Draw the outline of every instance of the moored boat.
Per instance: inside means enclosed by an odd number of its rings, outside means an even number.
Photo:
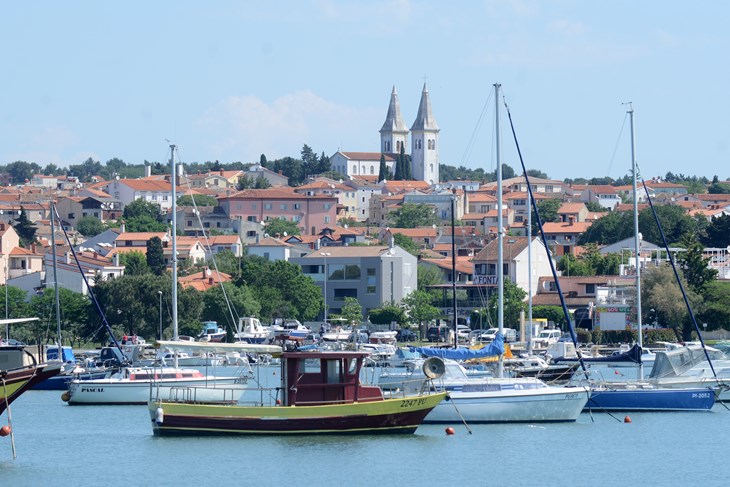
[[[6,410],[7,406],[25,392],[34,386],[58,374],[61,369],[61,363],[39,363],[33,355],[26,351],[23,346],[0,346],[0,392],[0,415]]]
[[[446,393],[425,391],[416,395],[395,394],[386,396],[380,387],[362,384],[359,377],[363,362],[368,354],[364,352],[340,351],[336,352],[285,352],[281,354],[281,386],[262,390],[256,401],[233,404],[206,404],[201,401],[166,400],[162,396],[151,399],[148,405],[153,431],[155,435],[266,434],[332,434],[413,433],[432,409],[445,398]]]

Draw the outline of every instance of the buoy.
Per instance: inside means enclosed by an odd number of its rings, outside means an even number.
[[[626,415],[624,419],[624,423],[632,423],[632,421],[630,417],[630,416]]]
[[[3,437],[7,436],[11,434],[12,430],[9,425],[5,425],[0,428],[0,436]]]
[[[155,412],[155,421],[157,425],[161,425],[163,423],[164,419],[164,412],[162,408],[158,407]]]
[[[280,399],[276,399],[276,405],[281,405],[281,401]]]
[[[446,434],[449,436],[453,435],[455,434],[455,430],[451,427],[447,427],[445,430]]]
[[[68,402],[70,398],[70,394],[68,392],[64,392],[61,397],[62,401],[67,402]]]

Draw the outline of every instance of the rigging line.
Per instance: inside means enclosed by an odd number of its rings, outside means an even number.
[[[61,219],[56,206],[53,204],[53,213],[50,218],[56,218],[59,222],[59,226],[63,232],[65,238],[68,243],[80,274],[86,286],[88,293],[96,307],[115,346],[123,353],[122,349],[114,334],[112,329],[108,322],[104,313],[82,268],[80,262],[66,230],[61,224]],[[57,249],[53,249],[54,255],[55,257]]]
[[[648,202],[652,212],[665,248],[667,252],[670,263],[681,292],[689,314],[697,334],[703,350],[713,374],[714,380],[719,380],[716,372],[695,317],[695,315],[687,296],[686,292],[682,283],[669,247],[661,224],[650,197],[645,181],[642,176],[641,180],[642,185],[646,193]]]
[[[222,290],[232,321],[232,323],[227,323],[231,326],[231,330],[235,332],[236,328],[236,324],[240,317],[231,303],[221,277],[215,257],[206,232],[202,222],[195,198],[192,192],[192,188],[190,184],[188,176],[183,167],[183,172],[193,204],[194,212],[196,216],[205,240],[205,244],[206,248],[210,254],[212,262]],[[178,160],[180,160],[179,153],[178,151]]]
[[[607,177],[608,175],[610,178],[611,171],[617,152],[622,135],[626,124],[626,120],[627,120],[629,116],[628,112],[625,113],[624,119],[615,144],[613,153],[609,162]]]
[[[490,106],[490,102],[492,95],[490,90],[488,96],[484,104],[480,113],[477,121],[475,125],[474,130],[471,135],[461,159],[461,165],[464,166],[466,165],[466,161],[470,156],[478,134],[480,131],[481,126],[488,107]]]
[[[535,212],[537,225],[545,248],[549,249],[546,236],[544,232],[542,219],[538,210],[532,188],[521,151],[517,138],[510,110],[505,99],[504,101],[505,109],[509,120],[512,133],[516,147],[529,195]],[[548,252],[547,259],[550,265],[552,275],[555,281],[557,293],[560,299],[564,315],[568,325],[572,341],[577,351],[578,347],[576,333],[567,308],[558,277],[552,257]],[[584,373],[587,378],[588,374],[587,368],[580,354],[578,354],[579,362]]]

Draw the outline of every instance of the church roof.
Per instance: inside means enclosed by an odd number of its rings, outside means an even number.
[[[417,130],[422,131],[424,130],[439,131],[439,128],[432,113],[431,105],[428,90],[425,83],[424,84],[422,94],[416,119],[411,127],[411,131]]]
[[[408,130],[402,118],[397,93],[394,85],[393,87],[388,110],[385,121],[380,131],[381,132],[398,132],[407,133]]]

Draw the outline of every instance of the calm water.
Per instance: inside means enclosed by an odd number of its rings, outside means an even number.
[[[728,485],[722,461],[729,446],[730,413],[718,405],[712,413],[633,413],[633,424],[621,423],[604,414],[582,415],[577,423],[538,425],[472,425],[473,434],[469,435],[463,426],[455,425],[456,435],[449,437],[444,434],[444,426],[421,426],[413,436],[212,438],[159,438],[152,435],[145,406],[103,406],[71,407],[60,401],[60,392],[30,391],[12,405],[18,459],[12,460],[9,437],[0,438],[0,486],[97,485],[101,486],[172,485],[224,486],[231,485],[351,485],[467,485],[628,485]],[[4,414],[0,422],[8,422]]]

